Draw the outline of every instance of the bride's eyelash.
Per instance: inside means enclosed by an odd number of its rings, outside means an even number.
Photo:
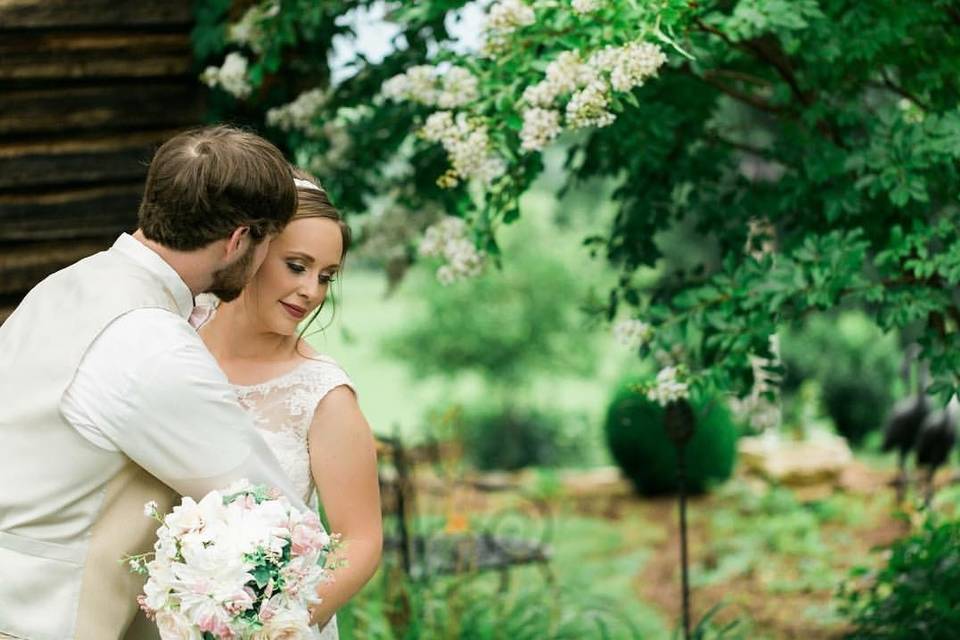
[[[287,267],[293,272],[297,274],[302,274],[306,272],[307,268],[300,264],[293,262],[286,262]],[[323,284],[329,284],[335,282],[336,278],[336,273],[330,274],[322,273],[319,277],[319,281]]]

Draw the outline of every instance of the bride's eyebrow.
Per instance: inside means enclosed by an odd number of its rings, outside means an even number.
[[[310,255],[306,253],[294,251],[293,252],[289,252],[288,257],[297,257],[309,263],[315,262],[315,259]]]

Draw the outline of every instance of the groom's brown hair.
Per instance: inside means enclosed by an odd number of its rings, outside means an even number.
[[[280,231],[290,220],[297,207],[297,195],[290,166],[276,147],[256,134],[226,125],[194,129],[175,136],[161,146],[150,163],[143,197],[139,210],[139,225],[145,237],[171,249],[185,251],[199,249],[215,241],[226,238],[239,226],[249,226],[252,238],[257,242],[269,234]]]

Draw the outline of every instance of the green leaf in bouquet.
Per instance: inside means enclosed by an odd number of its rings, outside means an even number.
[[[259,588],[265,588],[270,580],[272,572],[267,564],[261,564],[250,572]]]

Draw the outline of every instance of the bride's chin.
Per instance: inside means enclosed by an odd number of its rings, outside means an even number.
[[[291,337],[297,334],[297,325],[290,326],[289,323],[275,323],[272,328],[274,333],[284,336]]]

